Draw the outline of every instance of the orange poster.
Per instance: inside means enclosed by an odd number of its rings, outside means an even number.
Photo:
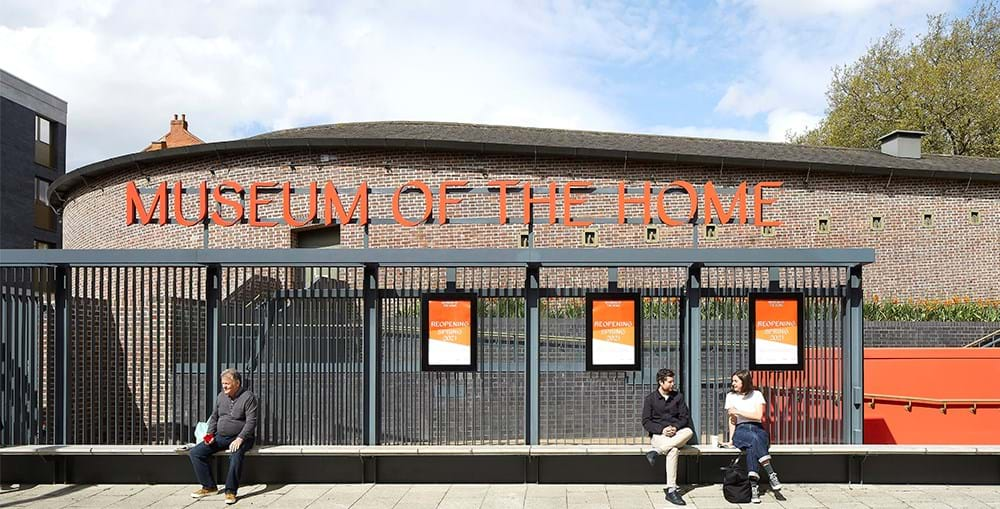
[[[438,341],[460,345],[467,347],[471,346],[471,302],[463,300],[452,301],[442,300],[430,300],[429,305],[429,340]]]
[[[631,300],[595,300],[593,304],[592,336],[593,340],[614,343],[634,348],[635,344],[635,325],[634,321],[635,311],[635,303]]]
[[[766,299],[760,299],[755,302],[755,317],[756,339],[776,342],[792,346],[798,346],[798,302],[794,300]]]
[[[476,317],[475,294],[457,293],[425,294],[423,298],[423,313],[422,370],[453,370],[466,371],[475,369],[476,351]]]
[[[633,294],[602,293],[604,294],[588,294],[587,303],[588,318],[587,369],[611,369],[615,370],[638,369],[639,357],[638,347],[640,326],[638,312],[639,297]]]
[[[755,295],[751,299],[751,314],[753,325],[751,349],[751,364],[761,369],[801,369],[802,361],[801,329],[802,311],[802,294],[788,294],[772,293]]]

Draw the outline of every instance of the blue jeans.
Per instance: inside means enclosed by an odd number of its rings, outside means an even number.
[[[769,450],[769,435],[760,423],[752,422],[746,422],[737,425],[732,438],[733,445],[747,453],[747,465],[749,472],[758,474],[762,461],[770,460]]]
[[[217,435],[211,445],[202,441],[190,451],[189,455],[199,482],[205,489],[217,489],[208,460],[215,452],[227,450],[229,446],[237,437],[233,436],[226,437]],[[250,438],[243,441],[239,449],[230,455],[230,464],[225,489],[227,493],[237,494],[242,468],[242,464],[245,452],[253,447],[254,439]]]

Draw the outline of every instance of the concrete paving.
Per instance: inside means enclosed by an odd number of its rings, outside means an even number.
[[[501,509],[510,508],[553,509],[634,509],[675,507],[664,500],[663,485],[632,485],[418,484],[277,484],[273,485],[252,485],[241,488],[236,507],[265,506],[277,508],[310,508]],[[765,492],[759,505],[743,503],[742,507],[785,508],[1000,508],[1000,484],[991,486],[791,484],[786,484],[780,495]],[[191,507],[196,509],[225,506],[222,493],[196,500],[189,496],[195,485],[16,485],[0,490],[0,507],[75,508],[98,508]],[[717,484],[681,487],[689,508],[723,508],[736,506],[725,501]]]

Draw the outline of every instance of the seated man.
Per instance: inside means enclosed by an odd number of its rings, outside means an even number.
[[[210,456],[221,450],[228,450],[231,454],[229,471],[225,487],[225,504],[235,504],[244,454],[253,447],[258,416],[258,403],[254,393],[241,387],[241,375],[237,370],[227,369],[221,373],[222,390],[217,397],[214,409],[208,423],[208,432],[203,441],[191,450],[190,457],[197,477],[202,488],[192,493],[192,497],[198,498],[217,493],[217,486],[213,478],[209,463]]]
[[[651,466],[655,465],[656,457],[661,454],[666,455],[666,476],[667,490],[666,499],[676,505],[686,505],[677,490],[676,480],[678,460],[678,449],[692,438],[693,432],[690,427],[690,413],[682,395],[678,392],[673,390],[675,377],[674,372],[669,369],[660,369],[657,373],[658,388],[644,398],[641,424],[650,435],[653,449],[646,456]]]

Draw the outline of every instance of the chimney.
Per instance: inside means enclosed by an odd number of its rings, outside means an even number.
[[[928,133],[919,131],[899,130],[895,130],[877,139],[880,143],[882,153],[895,157],[921,159],[921,138]]]
[[[177,114],[173,114],[173,119],[170,123],[170,133],[180,132],[181,130],[186,131],[188,128],[188,124],[186,121],[186,114],[181,114],[179,120]]]
[[[204,143],[201,139],[189,132],[185,114],[178,115],[174,114],[170,124],[169,132],[158,140],[151,143],[144,151],[152,151],[198,144]]]

